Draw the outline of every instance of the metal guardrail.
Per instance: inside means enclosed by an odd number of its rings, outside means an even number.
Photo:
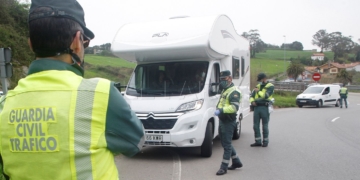
[[[310,83],[304,82],[270,82],[275,85],[274,86],[275,90],[291,91],[298,92],[302,92],[307,88]],[[360,85],[347,85],[348,90],[360,90]]]
[[[348,90],[360,90],[360,85],[348,85],[346,86]]]
[[[270,82],[275,85],[274,86],[275,90],[291,91],[298,92],[303,92],[307,87],[309,85],[303,82]]]

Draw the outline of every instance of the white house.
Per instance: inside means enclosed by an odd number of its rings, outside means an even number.
[[[313,53],[313,55],[311,57],[312,60],[316,60],[323,61],[325,56],[323,53]]]

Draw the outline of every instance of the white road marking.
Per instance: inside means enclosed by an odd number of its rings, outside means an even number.
[[[340,118],[341,117],[337,117],[335,118],[330,122],[335,122],[336,120]]]
[[[181,161],[179,155],[175,152],[171,151],[171,153],[173,157],[173,167],[172,180],[181,180]]]

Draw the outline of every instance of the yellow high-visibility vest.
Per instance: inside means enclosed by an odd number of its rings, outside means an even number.
[[[345,95],[347,94],[347,88],[346,87],[342,87],[340,90],[340,94]]]
[[[221,108],[223,109],[223,113],[236,113],[237,111],[236,107],[232,105],[234,102],[231,104],[229,102],[229,98],[232,92],[235,91],[239,92],[240,96],[242,95],[241,94],[239,90],[234,86],[227,89],[222,93],[218,104],[217,107],[218,108],[220,109]],[[241,100],[241,96],[240,98],[239,96],[239,102],[236,102],[237,104],[238,107],[239,105]]]
[[[0,149],[4,164],[4,173],[10,176],[12,180],[49,180],[57,179],[66,180],[101,179],[107,180],[118,179],[118,173],[113,154],[108,150],[105,135],[106,114],[109,96],[110,81],[103,79],[84,79],[70,71],[47,70],[32,74],[19,81],[18,86],[13,90],[9,91],[1,105],[0,122]]]

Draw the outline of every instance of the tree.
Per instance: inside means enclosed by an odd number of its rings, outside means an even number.
[[[303,50],[303,46],[301,42],[295,41],[290,45],[290,49],[297,50],[303,51],[301,50]]]
[[[243,32],[241,36],[242,36],[248,40],[249,40],[251,52],[251,58],[255,58],[255,53],[257,53],[263,50],[264,48],[265,43],[260,39],[260,35],[257,29],[252,29],[247,33],[248,32]]]
[[[322,29],[318,31],[317,31],[315,35],[313,35],[313,37],[312,44],[317,46],[321,48],[321,53],[325,50],[329,49],[330,44],[330,40],[329,35],[326,31],[327,30]]]
[[[346,84],[350,82],[351,84],[352,82],[353,74],[355,73],[346,71],[346,69],[342,69],[337,75],[338,76],[336,76],[338,80],[342,83]]]
[[[344,58],[347,58],[347,54],[351,52],[353,49],[355,45],[356,44],[352,41],[351,36],[347,37],[342,35],[342,33],[340,32],[333,32],[329,34],[330,41],[330,45],[329,46],[334,53],[334,60],[339,60],[341,57],[343,61]]]
[[[287,68],[287,74],[289,77],[293,77],[295,82],[297,81],[297,77],[305,71],[304,65],[301,64],[296,62],[291,62],[291,63]]]

